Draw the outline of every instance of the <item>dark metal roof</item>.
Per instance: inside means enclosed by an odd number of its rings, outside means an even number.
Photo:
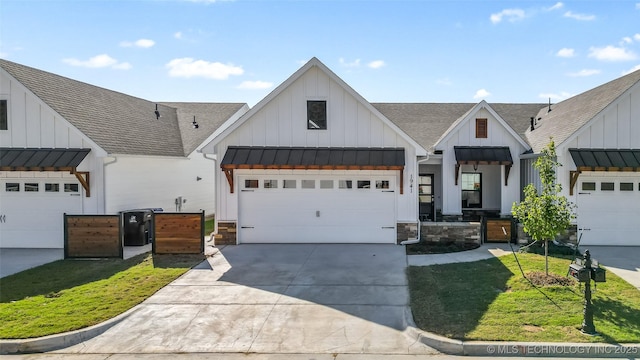
[[[455,146],[454,148],[456,159],[459,164],[492,164],[509,165],[513,163],[513,162],[509,147],[470,146]]]
[[[640,149],[574,149],[568,149],[578,170],[617,170],[615,169],[625,170],[640,171]]]
[[[243,147],[231,146],[227,150],[221,164],[221,168],[322,168],[351,167],[363,167],[382,168],[403,167],[405,163],[405,150],[401,148],[319,148],[297,147]]]
[[[90,151],[90,149],[48,149],[26,148],[21,149],[17,148],[0,148],[0,169],[4,170],[39,169],[47,168],[62,169],[76,168],[80,164]]]

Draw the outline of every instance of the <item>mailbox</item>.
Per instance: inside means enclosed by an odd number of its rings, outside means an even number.
[[[569,269],[569,274],[580,282],[586,282],[590,281],[591,277],[591,271],[585,267],[580,264],[575,263],[571,263]]]
[[[591,279],[595,281],[596,283],[599,282],[606,282],[606,270],[602,268],[598,267],[594,268],[592,268],[591,277]]]

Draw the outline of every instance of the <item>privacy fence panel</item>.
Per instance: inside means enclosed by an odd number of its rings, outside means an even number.
[[[512,239],[512,219],[486,219],[486,234],[485,241],[490,242],[510,242]],[[502,231],[504,226],[504,232]]]
[[[120,222],[120,215],[70,215],[64,214],[64,250],[65,258],[123,258],[123,249],[122,236]]]
[[[199,213],[154,213],[154,219],[155,229],[154,231],[153,254],[202,254],[204,250],[204,212]]]

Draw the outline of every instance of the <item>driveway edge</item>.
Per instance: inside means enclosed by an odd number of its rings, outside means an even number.
[[[42,353],[68,347],[90,339],[103,333],[107,330],[128,317],[140,308],[138,305],[115,317],[98,324],[85,328],[58,334],[51,335],[37,338],[25,339],[0,339],[0,355],[11,354]]]
[[[516,342],[484,341],[462,341],[448,338],[418,329],[414,322],[411,310],[407,305],[405,314],[406,333],[420,342],[445,354],[460,356],[518,357],[560,357],[564,358],[573,357],[602,358],[640,358],[640,344],[635,343],[621,344],[595,343]]]

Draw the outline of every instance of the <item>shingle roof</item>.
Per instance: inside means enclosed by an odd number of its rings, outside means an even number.
[[[48,105],[110,154],[152,155],[163,156],[185,156],[194,150],[199,139],[205,140],[214,131],[206,132],[210,130],[209,121],[215,122],[218,117],[229,113],[234,106],[227,104],[208,104],[207,109],[212,111],[210,120],[205,116],[201,116],[201,132],[187,132],[191,127],[191,118],[185,126],[185,121],[179,117],[181,113],[174,108],[163,104],[157,105],[161,116],[158,120],[154,113],[157,103],[92,85],[5,60],[0,59],[0,66]],[[238,109],[245,104],[236,104]]]
[[[456,120],[464,116],[476,103],[372,103],[374,107],[409,135],[422,146],[429,150],[433,150],[434,145]],[[493,103],[490,106],[522,137],[530,125],[530,118],[536,115],[545,104],[517,104]]]
[[[556,145],[561,144],[615,100],[634,85],[640,81],[640,69],[629,74],[592,89],[556,104],[551,107],[552,111],[548,112],[548,108],[542,109],[538,115],[541,119],[534,131],[527,130],[526,136],[534,152],[539,152],[549,141],[552,136]]]

